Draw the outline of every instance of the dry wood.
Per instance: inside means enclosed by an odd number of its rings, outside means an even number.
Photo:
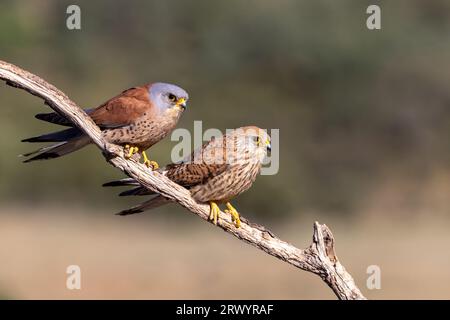
[[[137,180],[144,186],[174,201],[205,220],[209,222],[209,205],[197,203],[190,195],[189,191],[156,172],[151,172],[145,165],[123,158],[123,148],[108,143],[103,140],[100,130],[85,112],[73,102],[62,92],[42,79],[16,66],[0,60],[0,78],[6,81],[8,85],[22,89],[44,100],[47,105],[71,121],[88,135],[103,152],[107,161],[131,177]],[[365,299],[351,276],[340,263],[335,253],[334,238],[329,228],[325,225],[314,222],[312,245],[305,249],[301,249],[281,240],[264,227],[250,222],[242,217],[241,228],[236,228],[229,215],[221,212],[217,226],[241,240],[250,244],[281,260],[286,262],[298,268],[318,275],[333,291],[339,299],[351,300],[358,299]]]

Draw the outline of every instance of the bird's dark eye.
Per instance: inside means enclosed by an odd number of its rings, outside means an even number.
[[[171,94],[169,94],[168,97],[171,102],[176,102],[177,101],[177,97],[175,95]]]
[[[257,137],[254,137],[255,142],[259,145],[260,141],[260,137],[259,136],[255,136]]]

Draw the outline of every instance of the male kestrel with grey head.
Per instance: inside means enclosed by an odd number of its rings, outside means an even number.
[[[164,83],[153,83],[142,86],[131,88],[112,98],[96,108],[84,110],[100,128],[104,139],[110,143],[122,146],[126,148],[128,158],[141,151],[145,164],[150,167],[157,168],[157,163],[149,160],[145,152],[150,147],[160,141],[174,129],[181,115],[185,109],[189,97],[186,91],[176,85]],[[64,130],[22,140],[24,142],[57,142],[54,144],[23,155],[26,156],[36,155],[23,162],[27,162],[60,157],[78,150],[91,143],[91,139],[64,117],[56,113],[37,114],[35,118],[71,128]]]
[[[266,131],[254,126],[248,126],[232,130],[221,136],[212,139],[196,150],[187,158],[179,163],[171,164],[158,171],[173,181],[190,190],[191,195],[196,201],[210,204],[210,219],[216,224],[220,210],[217,204],[224,203],[228,209],[224,210],[231,215],[236,227],[240,227],[240,219],[237,210],[231,205],[230,201],[250,188],[260,171],[263,159],[271,149],[270,138]],[[137,186],[137,187],[121,193],[121,195],[148,195],[153,193],[131,178],[124,179],[104,184],[104,186]],[[160,195],[158,195],[151,199],[130,209],[122,211],[118,215],[127,215],[142,212],[171,202]]]

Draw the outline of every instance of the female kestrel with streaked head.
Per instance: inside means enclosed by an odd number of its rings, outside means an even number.
[[[186,104],[189,97],[186,91],[175,85],[164,83],[154,83],[138,87],[130,88],[96,108],[85,110],[95,123],[101,128],[104,139],[113,144],[124,146],[127,150],[127,158],[141,150],[145,165],[157,167],[157,163],[148,159],[145,150],[160,141],[174,129],[181,115],[186,108]],[[37,114],[35,118],[71,128],[64,130],[22,140],[26,142],[56,142],[56,144],[41,148],[23,156],[37,155],[24,161],[27,162],[38,160],[56,158],[78,150],[91,143],[91,139],[65,118],[57,113]]]
[[[254,126],[248,126],[229,131],[224,135],[212,139],[194,152],[186,159],[179,163],[169,165],[158,171],[173,181],[190,190],[191,195],[196,201],[210,204],[210,218],[216,225],[220,210],[217,204],[224,203],[228,209],[224,210],[231,215],[236,227],[240,227],[240,219],[237,210],[231,205],[230,201],[250,188],[260,171],[264,157],[271,148],[269,135],[264,130]],[[127,215],[142,212],[170,202],[163,197],[159,195],[130,209],[122,211],[119,215]],[[104,186],[118,186],[129,185],[138,187],[121,193],[121,195],[148,195],[153,193],[141,186],[135,180],[128,178],[104,184]]]

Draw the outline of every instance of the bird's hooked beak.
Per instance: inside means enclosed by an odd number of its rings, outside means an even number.
[[[187,103],[185,98],[181,98],[177,100],[176,105],[178,107],[184,110],[186,109]]]

